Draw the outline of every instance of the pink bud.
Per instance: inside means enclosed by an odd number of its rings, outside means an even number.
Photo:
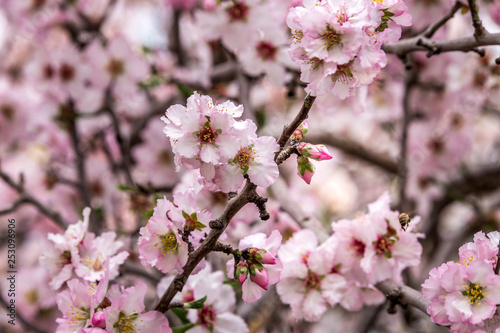
[[[299,141],[303,139],[306,135],[308,131],[308,125],[307,121],[305,121],[300,125],[299,125],[297,129],[294,131],[293,136],[295,139]]]
[[[313,159],[319,161],[332,159],[332,157],[329,153],[327,149],[324,145],[315,145],[308,143],[305,143],[305,142],[298,145],[297,149],[302,156]]]
[[[261,271],[260,271],[257,269],[255,269],[255,275],[250,275],[251,280],[259,286],[265,290],[269,289],[268,288],[268,273],[266,269],[265,268]]]
[[[92,321],[91,319],[92,325],[94,325],[96,327],[105,328],[106,326],[106,320],[105,315],[103,311],[97,310],[92,317]]]
[[[315,172],[315,168],[313,164],[311,163],[307,157],[299,156],[297,159],[298,164],[297,169],[298,167],[298,176],[304,180],[309,185]]]
[[[247,277],[247,274],[248,270],[247,265],[245,261],[240,261],[237,265],[235,269],[235,278],[242,284],[244,283]]]
[[[260,253],[260,254],[262,257],[262,259],[260,261],[261,264],[268,264],[272,265],[276,264],[276,260],[274,256],[271,253],[264,250],[260,250],[264,252]]]
[[[217,5],[215,1],[216,0],[203,0],[203,8],[208,11],[211,11],[216,9]]]

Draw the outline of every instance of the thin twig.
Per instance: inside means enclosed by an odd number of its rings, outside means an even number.
[[[434,24],[428,27],[421,35],[427,38],[431,38],[437,30],[438,30],[452,18],[453,18],[455,13],[460,9],[464,7],[464,5],[460,1],[456,1],[453,7],[448,14],[444,16],[444,17]]]
[[[488,33],[484,27],[481,20],[479,16],[479,10],[477,4],[475,0],[468,0],[469,7],[471,14],[472,21],[474,29],[474,36],[476,40],[480,39],[480,37]]]
[[[303,121],[307,119],[310,110],[316,98],[315,96],[308,94],[305,98],[301,109],[297,115],[294,119],[289,125],[285,126],[281,135],[277,142],[280,147],[280,151],[283,149],[286,143],[291,136],[295,130]]]

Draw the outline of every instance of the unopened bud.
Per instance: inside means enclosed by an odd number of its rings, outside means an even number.
[[[302,143],[297,146],[297,149],[302,156],[313,159],[319,161],[332,159],[332,157],[329,153],[327,149],[324,145],[315,145],[308,143]]]

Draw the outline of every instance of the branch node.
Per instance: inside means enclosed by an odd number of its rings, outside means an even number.
[[[214,220],[209,222],[209,226],[212,230],[213,229],[219,230],[223,228],[223,222],[219,219]]]
[[[260,196],[254,191],[253,193],[249,195],[248,200],[256,205],[259,210],[259,212],[261,220],[267,220],[270,218],[270,214],[267,212],[265,204],[266,203],[268,199]]]

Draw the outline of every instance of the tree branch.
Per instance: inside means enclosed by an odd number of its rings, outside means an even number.
[[[277,142],[280,147],[280,151],[283,150],[284,146],[295,130],[303,121],[307,119],[310,110],[316,98],[315,96],[308,94],[305,98],[301,109],[297,115],[294,119],[289,125],[285,126],[281,135]]]
[[[391,45],[383,44],[382,49],[387,53],[394,54],[403,57],[409,53],[417,51],[428,51],[428,57],[443,52],[460,51],[467,52],[476,50],[479,46],[500,45],[500,33],[493,33],[495,34],[486,33],[477,38],[473,36],[450,40],[432,40],[422,36],[418,36],[411,38],[401,40],[395,44]]]
[[[183,268],[183,272],[176,275],[174,279],[161,298],[155,305],[153,309],[157,311],[164,312],[169,309],[169,305],[176,293],[181,291],[191,273],[201,260],[217,246],[217,241],[218,239],[227,227],[230,221],[243,206],[250,202],[250,197],[255,194],[256,186],[249,181],[248,180],[242,191],[235,197],[230,200],[222,213],[217,220],[211,222],[210,224],[212,228],[207,237],[197,249],[191,253],[186,264]]]
[[[387,297],[397,298],[400,304],[405,305],[410,305],[418,309],[427,314],[427,308],[429,305],[429,301],[424,298],[422,294],[418,291],[410,287],[403,285],[401,285],[394,281],[390,279],[383,281],[376,284],[376,288],[383,292]]]

